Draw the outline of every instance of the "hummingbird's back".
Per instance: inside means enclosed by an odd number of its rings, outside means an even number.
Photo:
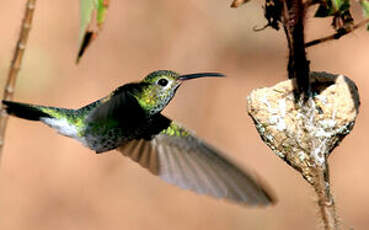
[[[84,110],[90,110],[86,116],[85,121],[85,128],[81,134],[84,138],[88,147],[94,150],[98,153],[108,151],[116,148],[125,142],[142,137],[145,133],[147,129],[151,127],[152,120],[145,112],[131,93],[127,90],[126,86],[122,88],[119,88],[110,96],[96,103],[99,103],[91,110],[87,105],[86,108],[80,108],[82,114]]]

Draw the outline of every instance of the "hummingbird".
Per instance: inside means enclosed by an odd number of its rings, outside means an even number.
[[[115,149],[139,164],[168,183],[202,194],[208,195],[216,198],[229,200],[240,204],[264,206],[271,204],[275,200],[264,184],[250,173],[242,169],[230,160],[221,152],[199,138],[191,131],[161,114],[163,110],[173,98],[181,84],[187,80],[205,77],[225,77],[220,73],[200,73],[181,75],[175,72],[167,70],[161,70],[150,73],[140,82],[130,83],[120,86],[107,96],[78,109],[70,109],[28,104],[3,100],[2,102],[8,114],[21,118],[41,122],[55,129],[62,135],[73,138],[97,153],[101,153]]]

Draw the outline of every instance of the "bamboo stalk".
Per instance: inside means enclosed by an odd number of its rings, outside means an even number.
[[[16,46],[14,54],[10,67],[3,95],[3,100],[12,100],[14,94],[14,90],[17,77],[22,64],[22,60],[31,28],[35,7],[36,0],[27,0],[26,5],[24,16],[21,27],[21,29],[18,40]],[[0,162],[1,162],[3,146],[4,146],[4,140],[5,132],[7,124],[8,117],[1,103],[0,112]]]

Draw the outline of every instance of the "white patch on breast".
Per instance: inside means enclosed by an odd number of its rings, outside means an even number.
[[[65,136],[70,137],[79,141],[85,144],[85,142],[84,138],[78,135],[78,131],[76,126],[70,123],[69,123],[67,119],[66,119],[46,118],[41,118],[40,120],[44,123],[52,128],[54,128],[59,133]]]

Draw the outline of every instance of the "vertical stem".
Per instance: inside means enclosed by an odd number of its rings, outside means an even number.
[[[304,35],[304,22],[305,12],[304,5],[302,0],[298,0],[291,4],[294,5],[291,7],[297,16],[291,19],[295,21],[295,24],[292,30],[292,44],[294,52],[294,56],[292,57],[294,64],[294,73],[297,85],[297,89],[300,94],[303,94],[304,100],[308,100],[310,92],[309,71],[310,73],[309,65],[309,61],[307,60],[305,48]]]
[[[303,2],[303,0],[284,0],[283,4],[282,19],[283,25],[286,35],[288,43],[289,49],[288,75],[290,79],[294,79],[295,89],[295,94],[297,101],[301,99],[306,102],[309,97],[311,93],[309,78],[309,74],[310,70],[309,65],[309,61],[307,60],[305,47],[304,36],[304,28],[305,8],[306,6]]]
[[[316,192],[318,197],[318,203],[320,210],[321,215],[325,230],[334,230],[338,229],[338,223],[335,206],[335,203],[330,190],[329,172],[328,165],[327,161],[325,161],[325,165],[319,167],[317,166],[316,180],[314,186]]]
[[[3,95],[3,100],[10,100],[13,98],[15,85],[17,76],[21,66],[22,60],[25,50],[26,45],[31,28],[34,12],[36,0],[27,0],[26,5],[24,16],[21,27],[21,29],[18,40],[16,46],[14,54],[10,67]],[[1,163],[2,152],[4,144],[4,140],[5,132],[7,124],[8,117],[1,103],[0,112],[0,161]]]
[[[305,9],[308,5],[304,4],[303,0],[284,0],[282,14],[283,24],[288,43],[289,50],[288,77],[294,79],[295,89],[295,95],[296,101],[304,102],[303,107],[308,108],[310,107],[308,102],[311,101],[310,71],[309,62],[306,55],[304,36],[304,29]],[[310,168],[315,176],[313,183],[314,188],[318,196],[318,202],[325,230],[334,230],[338,229],[338,224],[334,202],[333,198],[330,191],[330,187],[328,163],[325,155],[322,155],[323,161],[321,161],[312,157],[313,161]],[[314,113],[309,113],[310,109],[306,113],[307,124],[314,117]],[[323,140],[317,140],[319,144]],[[313,141],[311,147],[315,146]],[[322,154],[326,153],[324,150]]]

